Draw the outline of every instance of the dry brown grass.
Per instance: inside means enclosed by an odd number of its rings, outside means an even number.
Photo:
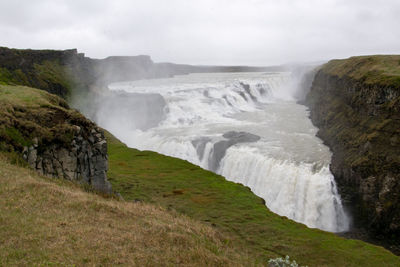
[[[41,177],[26,169],[6,163],[4,156],[0,156],[0,265],[57,265],[96,266],[100,265],[157,266],[182,265],[187,266],[236,266],[252,262],[245,252],[233,249],[226,238],[214,229],[171,211],[166,211],[159,207],[150,204],[124,202],[111,199],[105,199],[97,195],[84,192],[80,187],[61,180],[56,181]]]

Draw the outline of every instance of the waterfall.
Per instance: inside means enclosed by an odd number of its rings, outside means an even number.
[[[119,102],[112,105],[103,105],[104,109],[98,113],[103,115],[99,118],[101,126],[109,130],[129,146],[144,150],[152,150],[167,155],[181,158],[222,175],[229,180],[249,186],[254,193],[264,199],[267,207],[272,211],[311,227],[333,232],[347,231],[349,225],[349,221],[343,209],[333,176],[329,170],[331,155],[329,150],[316,136],[317,129],[311,124],[306,107],[297,104],[295,97],[296,89],[289,73],[211,73],[185,75],[167,79],[156,79],[114,84],[109,87],[113,90],[121,90],[139,95],[141,100],[123,104],[125,97],[116,98]],[[132,127],[132,125],[142,125],[146,118],[152,118],[153,124],[145,128]],[[154,118],[153,109],[165,113]],[[162,103],[162,110],[156,103]],[[117,108],[124,107],[123,113]],[[133,111],[127,113],[127,107]]]

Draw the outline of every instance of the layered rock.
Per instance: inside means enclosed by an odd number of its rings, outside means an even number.
[[[61,178],[88,184],[92,186],[94,190],[107,194],[112,193],[111,186],[107,179],[106,173],[108,169],[107,144],[104,134],[99,128],[93,128],[89,135],[83,134],[84,129],[75,125],[75,134],[69,146],[57,144],[48,145],[44,147],[39,147],[36,137],[32,146],[28,147],[24,147],[23,156],[27,161],[30,167],[34,169],[43,175]]]
[[[400,78],[396,73],[400,65],[400,57],[361,57],[332,61],[325,65],[317,72],[310,91],[306,99],[306,103],[310,108],[312,122],[320,128],[318,135],[330,148],[333,152],[331,170],[334,175],[345,205],[350,208],[354,219],[354,226],[366,228],[373,237],[396,243],[400,242],[400,102]]]

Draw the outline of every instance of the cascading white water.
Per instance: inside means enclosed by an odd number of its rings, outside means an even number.
[[[267,205],[272,211],[312,227],[334,232],[344,231],[348,229],[349,222],[343,210],[333,177],[329,170],[329,166],[331,155],[328,148],[315,136],[317,129],[311,124],[306,107],[298,104],[294,98],[296,91],[290,73],[215,73],[213,74],[192,74],[166,79],[144,80],[110,85],[111,89],[150,95],[159,94],[165,99],[165,115],[157,126],[143,129],[138,129],[124,122],[128,119],[133,120],[139,115],[142,119],[151,108],[144,112],[135,112],[135,106],[130,114],[118,113],[118,117],[107,116],[109,110],[100,110],[99,124],[112,132],[129,146],[144,150],[151,150],[187,160],[204,168],[217,172],[229,180],[248,185],[254,193],[265,199]],[[112,108],[118,110],[117,102]]]
[[[334,179],[326,165],[317,170],[313,164],[306,163],[298,164],[285,160],[278,160],[271,157],[266,157],[255,150],[244,147],[230,148],[221,165],[220,173],[226,177],[232,177],[232,181],[242,183],[250,187],[256,195],[260,196],[265,200],[266,204],[272,211],[290,218],[296,221],[302,222],[309,226],[331,231],[336,231],[345,230],[347,226],[343,210],[340,206],[340,199],[335,188]]]

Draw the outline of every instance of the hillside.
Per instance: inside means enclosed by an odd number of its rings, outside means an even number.
[[[383,240],[389,246],[395,246],[400,244],[400,154],[400,56],[363,56],[340,60],[333,60],[324,65],[316,74],[311,90],[307,97],[307,104],[310,108],[312,121],[320,129],[318,134],[331,149],[333,153],[331,168],[339,187],[344,203],[351,208],[356,228],[366,228],[373,238]]]
[[[27,169],[10,164],[4,155],[0,153],[0,266],[111,266],[118,265],[131,266],[135,265],[142,266],[172,265],[201,266],[209,265],[218,266],[235,266],[253,262],[243,250],[237,250],[229,241],[229,237],[220,234],[216,229],[155,205],[125,202],[109,199],[83,191],[81,187],[63,180],[57,180],[41,177]]]

